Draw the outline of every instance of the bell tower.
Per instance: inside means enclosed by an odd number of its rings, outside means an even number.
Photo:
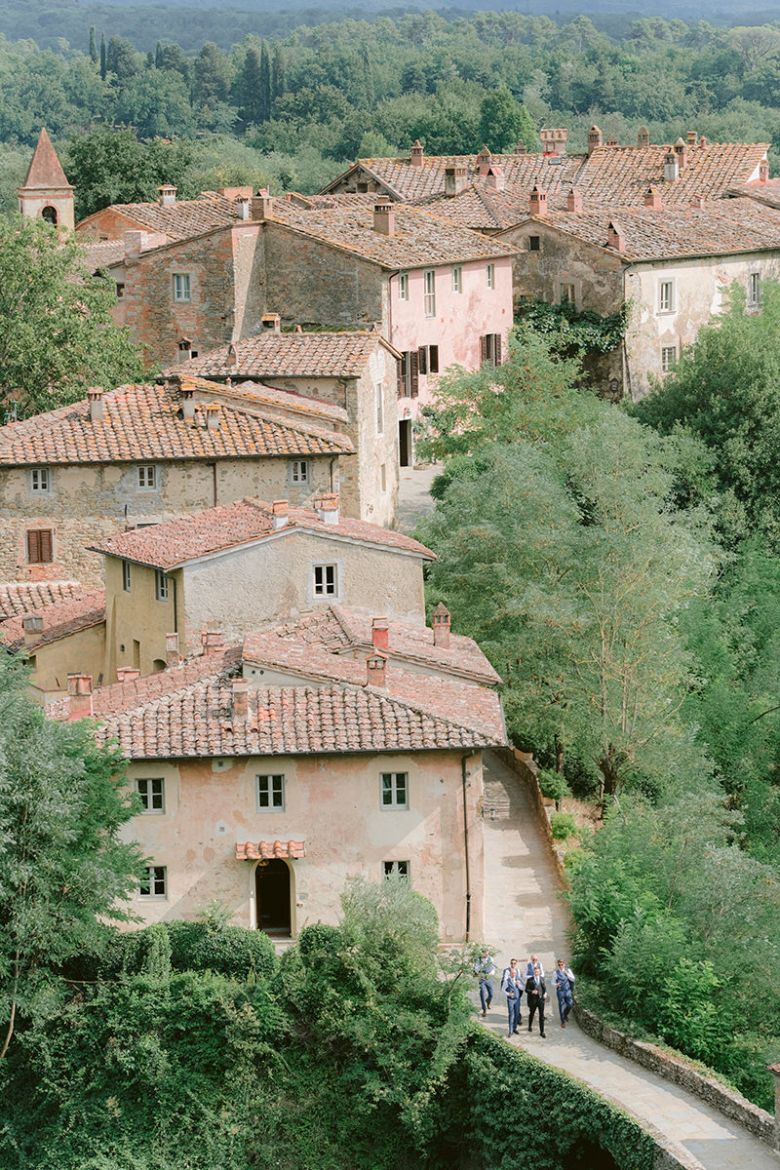
[[[75,226],[75,217],[73,188],[68,182],[46,129],[42,128],[24,183],[17,191],[20,214],[26,218],[42,219],[61,231],[73,231]]]

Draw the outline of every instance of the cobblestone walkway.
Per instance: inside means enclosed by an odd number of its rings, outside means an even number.
[[[568,957],[567,931],[569,924],[567,910],[559,896],[556,875],[531,797],[522,781],[498,757],[490,755],[486,783],[486,939],[494,949],[499,972],[513,956],[525,962],[531,952],[539,954],[546,972],[552,973],[556,956]],[[565,1070],[623,1107],[642,1121],[651,1123],[691,1157],[692,1168],[698,1163],[708,1170],[780,1170],[780,1159],[765,1145],[683,1089],[668,1083],[586,1036],[572,1021],[563,1031],[558,1023],[556,998],[551,991],[545,1040],[526,1031],[525,1014],[522,1032],[511,1040],[550,1064]],[[497,994],[486,1022],[493,1031],[506,1036],[505,1000],[496,987]]]

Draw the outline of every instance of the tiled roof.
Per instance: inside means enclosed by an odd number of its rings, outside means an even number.
[[[291,201],[280,198],[273,201],[272,220],[336,247],[358,255],[369,261],[390,269],[423,267],[514,255],[514,249],[464,228],[456,227],[420,208],[394,204],[395,226],[394,234],[388,235],[373,229],[373,204],[366,207],[319,207],[305,209]]]
[[[43,630],[36,638],[33,649],[54,642],[105,621],[105,589],[97,589],[60,600],[36,610],[35,615],[43,619]],[[9,649],[17,649],[25,644],[24,621],[27,614],[19,614],[0,625],[0,644]]]
[[[349,437],[312,426],[260,417],[257,410],[250,412],[222,404],[218,429],[208,429],[204,404],[197,404],[192,422],[181,419],[181,396],[175,388],[148,384],[122,387],[103,396],[104,418],[91,421],[89,403],[85,400],[0,428],[0,465],[113,463],[122,461],[313,456],[351,453],[354,449]]]
[[[235,860],[302,859],[305,855],[305,841],[289,840],[285,842],[275,840],[273,841],[245,842],[237,842],[235,848]]]
[[[553,213],[540,220],[584,241],[604,248],[628,261],[733,254],[780,248],[780,210],[764,206],[748,198],[714,200],[701,207],[619,208],[610,211],[575,213]],[[625,241],[622,253],[608,247],[607,233],[610,222],[619,228]]]
[[[450,197],[440,193],[424,201],[425,208],[438,217],[463,227],[481,231],[497,231],[517,223],[528,216],[529,196],[526,190],[492,190],[483,178],[476,178],[457,194]],[[565,207],[565,191],[558,202]]]
[[[605,146],[596,148],[578,175],[576,185],[582,193],[585,211],[594,206],[641,205],[648,186],[657,186],[666,205],[689,205],[694,198],[700,197],[706,200],[722,198],[735,185],[747,182],[757,169],[768,148],[766,144],[724,144],[708,142],[705,146],[698,145],[688,149],[687,162],[675,181],[664,181],[664,159],[669,146]]]
[[[97,733],[103,742],[116,741],[122,754],[128,759],[159,759],[428,750],[465,750],[505,743],[505,736],[461,726],[456,720],[432,714],[424,709],[389,696],[377,688],[340,685],[327,686],[269,687],[248,691],[246,716],[234,712],[231,679],[223,676],[203,680],[107,718]]]
[[[360,332],[262,333],[207,352],[187,363],[185,373],[205,377],[255,378],[260,379],[279,377],[340,377],[357,378],[362,374],[371,355],[383,342],[378,332]],[[228,362],[228,351],[231,347],[235,352],[235,360]],[[175,367],[172,373],[182,372],[182,367]]]
[[[264,501],[247,498],[146,528],[131,530],[92,547],[93,550],[168,571],[189,561],[209,554],[262,540],[272,534],[276,537],[298,531],[313,532],[331,538],[344,538],[414,554],[429,559],[434,559],[434,554],[422,544],[403,534],[364,521],[341,517],[338,523],[324,523],[314,510],[290,506],[286,525],[275,529],[271,506]]]
[[[73,580],[63,581],[17,582],[0,584],[0,623],[17,615],[32,613],[82,593],[83,588],[80,582]]]
[[[123,260],[125,252],[124,240],[110,240],[96,241],[83,243],[79,240],[82,247],[82,265],[91,273],[107,268]]]
[[[752,182],[739,185],[729,191],[730,196],[745,196],[771,207],[780,207],[780,178],[763,182]]]
[[[42,127],[22,188],[27,189],[36,189],[69,188],[69,184],[46,129]]]
[[[200,235],[215,228],[229,226],[239,218],[237,207],[233,200],[213,191],[207,191],[190,200],[177,200],[173,205],[165,206],[158,202],[143,202],[112,205],[111,209],[132,220],[142,229],[165,234],[170,241],[181,241]],[[79,223],[79,230],[83,230],[95,217],[91,216]]]

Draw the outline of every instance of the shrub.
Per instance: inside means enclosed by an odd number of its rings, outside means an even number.
[[[576,824],[574,816],[570,813],[554,812],[550,818],[550,826],[552,835],[554,840],[563,841],[576,833]]]
[[[570,791],[564,775],[559,772],[547,769],[540,769],[537,778],[541,792],[546,798],[554,800],[556,804],[567,795],[569,795]]]
[[[171,943],[171,965],[178,970],[210,970],[237,978],[245,978],[251,973],[257,976],[271,977],[277,969],[278,961],[271,941],[263,932],[236,926],[217,924],[210,921],[176,921],[167,925]]]

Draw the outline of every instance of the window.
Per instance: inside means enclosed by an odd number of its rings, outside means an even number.
[[[164,778],[143,779],[139,778],[136,782],[136,789],[142,805],[143,814],[161,814],[165,812],[164,797]]]
[[[386,492],[387,487],[386,464],[380,464],[380,489],[383,493]]]
[[[378,435],[382,434],[384,430],[384,404],[383,397],[384,391],[383,384],[380,382],[375,384],[376,420],[376,430]]]
[[[404,879],[408,880],[410,873],[410,865],[409,861],[402,860],[402,861],[382,861],[383,875],[386,880],[399,879]]]
[[[488,334],[481,337],[481,361],[482,365],[491,365],[496,366],[501,363],[501,352],[502,350],[500,334]]]
[[[495,268],[493,263],[488,264],[486,269],[487,287],[492,290],[495,286]]]
[[[314,565],[314,596],[333,596],[337,595],[337,566],[333,564]]]
[[[661,364],[662,372],[667,373],[674,369],[677,361],[677,346],[667,346],[661,348]]]
[[[398,397],[417,397],[419,390],[419,358],[418,351],[404,351],[398,364]]]
[[[58,215],[57,210],[51,205],[43,207],[41,214],[43,220],[52,226],[56,226],[58,222]]]
[[[123,560],[122,563],[122,583],[123,591],[127,592],[131,592],[131,566],[129,561]]]
[[[304,460],[293,460],[290,464],[290,468],[289,472],[290,482],[294,484],[307,484],[310,479],[310,466],[308,461]]]
[[[173,275],[173,293],[174,301],[178,303],[189,303],[191,300],[191,281],[190,274],[177,273]]]
[[[434,317],[436,313],[435,274],[435,270],[426,270],[424,274],[424,312],[426,317]]]
[[[165,898],[167,891],[167,866],[145,866],[139,887],[139,896],[146,898]]]
[[[30,472],[30,488],[32,493],[37,494],[47,494],[50,489],[50,473],[48,468],[33,468]]]
[[[404,772],[383,772],[380,777],[381,791],[381,808],[408,808],[408,774]]]
[[[750,273],[748,279],[748,307],[755,308],[759,306],[760,302],[760,273]]]
[[[401,273],[399,276],[399,299],[405,301],[409,301],[409,279],[407,273]]]
[[[423,346],[418,351],[418,372],[425,375],[439,373],[439,363],[438,346]]]
[[[368,193],[368,181],[357,181],[357,193]]]
[[[142,465],[137,468],[138,474],[138,486],[140,490],[155,490],[157,486],[156,465]]]
[[[116,282],[115,288],[116,294],[117,299],[123,299],[125,291],[125,283],[121,282]]]
[[[576,305],[576,289],[574,284],[570,283],[562,283],[560,286],[560,295],[559,299],[561,304],[568,303],[572,305]]]
[[[156,600],[163,602],[167,602],[169,595],[169,578],[163,571],[155,570],[155,594]]]
[[[284,811],[284,798],[285,778],[283,774],[257,775],[257,808],[262,811]]]
[[[532,235],[528,237],[528,250],[537,252],[541,250],[540,243],[541,245],[541,238],[537,235]]]
[[[670,280],[659,281],[658,312],[670,312],[674,311],[674,282]]]
[[[28,563],[34,564],[51,563],[53,559],[53,534],[51,529],[27,530],[27,551]]]
[[[452,290],[457,293],[462,293],[463,284],[462,279],[462,266],[455,266],[452,270]]]

